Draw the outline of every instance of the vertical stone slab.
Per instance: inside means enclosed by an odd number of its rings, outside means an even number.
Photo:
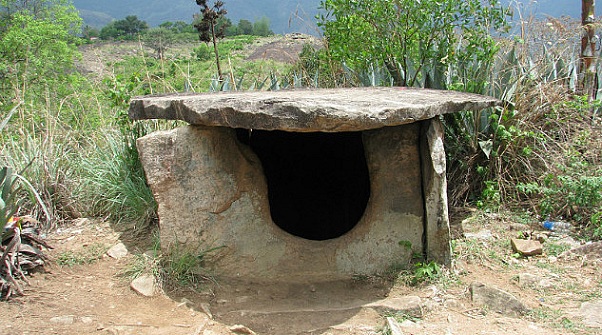
[[[446,265],[450,265],[451,259],[450,230],[449,223],[447,194],[446,169],[446,157],[443,143],[444,133],[443,126],[441,122],[438,118],[422,121],[421,148],[423,189],[425,205],[425,250],[427,258]]]
[[[158,203],[158,213],[160,220],[161,242],[163,248],[176,247],[190,249],[206,249],[236,244],[232,240],[233,230],[254,225],[255,221],[269,220],[269,213],[256,200],[265,198],[266,192],[259,162],[251,155],[242,150],[235,138],[233,129],[218,127],[186,126],[169,131],[156,132],[139,139],[137,145],[148,182]],[[230,222],[237,222],[234,227]]]

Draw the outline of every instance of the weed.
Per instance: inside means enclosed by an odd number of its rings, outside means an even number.
[[[56,263],[61,266],[65,266],[69,267],[79,265],[84,265],[93,263],[101,259],[108,249],[107,245],[96,243],[88,246],[84,246],[81,250],[77,251],[66,251],[59,254],[56,259]]]
[[[218,247],[197,251],[183,249],[179,244],[175,244],[160,260],[163,281],[169,284],[174,284],[177,286],[198,288],[201,283],[205,281],[213,281],[213,275],[206,266],[206,260],[223,247]]]
[[[550,242],[544,244],[544,251],[546,255],[551,256],[558,256],[564,252],[570,249],[570,246],[566,244],[562,244],[550,243]]]
[[[442,270],[440,266],[434,261],[427,262],[419,262],[415,264],[414,269],[414,276],[412,281],[414,284],[418,283],[427,282],[431,282],[439,278],[442,274]]]
[[[580,324],[575,322],[563,315],[561,310],[554,309],[547,307],[539,307],[541,308],[536,308],[530,311],[527,316],[536,322],[544,323],[553,327],[568,330],[578,330],[584,327]]]

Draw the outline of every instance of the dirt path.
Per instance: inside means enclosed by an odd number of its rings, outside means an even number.
[[[455,241],[456,268],[451,272],[440,276],[433,285],[408,286],[400,278],[395,283],[377,278],[363,278],[342,282],[318,283],[247,283],[222,280],[205,288],[204,292],[172,292],[151,298],[140,296],[129,288],[129,280],[119,275],[132,268],[135,256],[131,254],[119,260],[103,255],[103,251],[118,243],[119,237],[108,225],[86,220],[62,229],[46,238],[56,248],[47,253],[56,262],[76,264],[59,266],[55,263],[47,267],[48,273],[33,274],[25,296],[10,302],[0,303],[0,334],[197,334],[210,335],[255,333],[275,335],[305,334],[340,335],[363,334],[384,334],[385,317],[393,317],[406,334],[602,334],[602,328],[588,327],[580,313],[581,304],[590,301],[602,301],[602,274],[599,255],[555,256],[569,247],[562,247],[561,240],[549,242],[548,254],[527,259],[512,258],[507,239],[517,234],[512,228],[527,228],[494,216],[476,218],[463,224],[464,234],[476,233],[477,238],[461,238]],[[526,315],[506,315],[472,303],[468,287],[474,282],[480,282],[509,292],[531,309]],[[537,279],[529,286],[518,281],[527,273]],[[231,328],[239,324],[246,327]]]

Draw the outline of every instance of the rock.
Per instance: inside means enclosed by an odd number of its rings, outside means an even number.
[[[416,317],[423,317],[426,311],[430,308],[423,302],[421,298],[416,296],[404,296],[402,297],[398,297],[388,298],[372,303],[365,305],[365,307],[372,308],[376,310],[382,314],[391,313],[401,313]]]
[[[71,315],[66,315],[64,316],[60,316],[54,317],[50,319],[50,322],[59,324],[70,325],[74,323],[75,321],[75,316]]]
[[[511,239],[511,244],[514,251],[524,256],[530,256],[539,255],[543,253],[543,247],[540,241],[533,240]]]
[[[498,100],[480,95],[450,91],[404,88],[371,87],[367,88],[335,89],[312,90],[310,95],[307,90],[291,90],[251,92],[225,92],[218,94],[172,95],[132,98],[128,115],[134,120],[153,119],[182,120],[194,125],[215,126],[250,129],[297,131],[324,131],[328,132],[361,131],[411,123],[432,118],[439,115],[467,110],[479,110],[501,104]]]
[[[379,320],[383,317],[374,310],[370,308],[361,308],[358,313],[354,315],[340,324],[328,327],[333,332],[327,332],[323,335],[330,334],[375,334],[381,326],[375,323],[374,320]]]
[[[464,237],[467,239],[487,240],[489,240],[493,239],[493,236],[491,231],[489,230],[482,230],[476,233],[464,233]]]
[[[467,308],[467,306],[461,300],[455,299],[451,298],[453,299],[446,299],[443,304],[444,307],[448,309],[459,311],[466,310]]]
[[[85,316],[81,317],[80,316],[80,321],[85,324],[90,324],[95,321],[94,320],[92,317]]]
[[[546,278],[543,278],[539,276],[527,273],[520,273],[519,276],[519,285],[522,287],[528,287],[536,289],[543,289],[553,287],[554,285],[552,281]]]
[[[208,319],[212,319],[214,318],[210,308],[210,304],[208,303],[201,303],[200,306],[201,310],[210,318]]]
[[[131,289],[143,296],[150,297],[156,296],[160,291],[159,287],[157,285],[155,278],[151,275],[142,275],[132,281],[130,285]]]
[[[126,247],[123,243],[118,243],[112,247],[106,252],[108,256],[114,259],[119,259],[124,257],[128,255],[128,251]]]
[[[470,289],[472,302],[477,305],[486,307],[495,312],[505,315],[516,316],[525,314],[528,310],[524,304],[511,294],[496,288],[488,286],[484,284],[475,282],[471,284]]]
[[[595,301],[585,302],[581,304],[579,313],[583,318],[583,323],[589,327],[602,328],[602,300],[597,300]]]
[[[229,328],[230,330],[231,331],[237,334],[256,335],[256,333],[247,327],[242,325],[235,325]]]
[[[570,250],[569,252],[575,254],[582,255],[586,255],[591,258],[602,258],[602,242],[593,242],[580,246],[576,247]]]
[[[445,172],[444,130],[438,115],[466,110],[477,110],[502,104],[497,99],[459,92],[408,88],[374,87],[366,88],[243,92],[222,92],[218,94],[190,94],[132,98],[129,114],[132,119],[175,119],[187,121],[191,126],[152,133],[137,140],[137,146],[148,183],[158,203],[162,246],[177,245],[195,250],[201,245],[226,246],[209,266],[219,269],[224,277],[266,278],[312,276],[313,281],[327,275],[340,276],[367,275],[383,271],[391,266],[410,262],[414,253],[426,251],[428,258],[449,266],[451,256]],[[350,167],[350,177],[337,166],[341,161],[326,164],[326,171],[320,168],[318,175],[329,179],[329,183],[307,181],[317,181],[316,175],[299,162],[317,163],[321,167],[327,160],[344,152],[345,162],[339,166]],[[306,242],[296,237],[323,241],[324,248],[299,247]],[[364,229],[349,229],[360,221]],[[331,222],[327,230],[323,226],[324,219]],[[327,183],[332,190],[319,188]],[[344,181],[331,186],[330,181]]]
[[[384,328],[388,329],[391,335],[403,335],[403,331],[402,331],[400,326],[397,321],[393,318],[391,317],[387,317],[386,320],[386,327]]]

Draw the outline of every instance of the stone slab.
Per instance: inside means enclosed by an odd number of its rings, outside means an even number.
[[[236,128],[308,132],[317,131],[328,132],[361,131],[411,123],[432,118],[439,115],[466,110],[480,110],[502,104],[499,100],[489,97],[461,92],[438,90],[395,87],[364,87],[358,88],[300,90],[228,92],[195,94],[175,94],[160,96],[150,96],[133,98],[130,104],[129,115],[133,120],[156,119],[181,120],[193,125],[216,126]]]

